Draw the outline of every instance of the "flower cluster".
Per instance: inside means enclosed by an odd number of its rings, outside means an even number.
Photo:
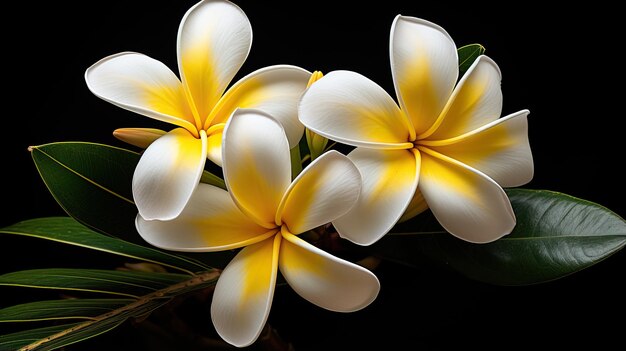
[[[487,56],[480,56],[460,79],[457,46],[442,27],[414,17],[397,16],[391,27],[390,56],[397,102],[377,84],[353,71],[333,71],[324,76],[294,66],[278,65],[260,69],[229,85],[249,54],[253,30],[242,9],[225,0],[203,0],[189,10],[181,21],[177,43],[179,77],[159,61],[138,53],[125,52],[102,59],[87,70],[85,76],[89,89],[97,96],[123,108],[177,126],[169,132],[143,128],[118,129],[116,137],[146,149],[134,173],[132,188],[138,211],[136,226],[141,236],[153,246],[178,251],[200,251],[241,250],[223,271],[214,291],[211,313],[218,334],[234,346],[248,346],[258,338],[269,314],[278,272],[299,295],[316,305],[334,311],[349,312],[364,308],[375,299],[381,286],[375,275],[361,266],[333,256],[298,236],[331,223],[341,237],[360,245],[370,245],[388,233],[395,224],[430,209],[446,231],[469,242],[489,243],[511,232],[516,219],[503,187],[523,185],[533,177],[533,164],[527,136],[527,114],[525,110],[501,118],[502,101],[500,68]],[[314,160],[299,174],[293,174],[291,149],[297,148],[302,138],[306,138]],[[223,169],[226,189],[200,182],[207,158]],[[327,139],[355,147],[347,156],[327,148]]]

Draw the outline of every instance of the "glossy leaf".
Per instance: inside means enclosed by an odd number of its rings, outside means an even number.
[[[80,222],[96,230],[110,235],[122,237],[135,242],[139,241],[139,235],[136,231],[134,223],[137,211],[132,199],[132,179],[135,167],[139,159],[139,154],[128,150],[100,144],[76,142],[60,142],[31,147],[32,157],[43,180],[53,196],[68,214]]]
[[[466,72],[475,60],[486,51],[485,47],[479,44],[470,44],[462,47],[458,49],[459,69],[459,79]]]
[[[111,311],[129,304],[137,300],[134,299],[64,299],[60,300],[39,301],[11,306],[0,310],[0,322],[23,322],[64,319],[92,319],[97,316]]]
[[[53,196],[68,214],[80,222],[97,231],[137,243],[142,243],[134,225],[137,210],[132,199],[132,179],[135,168],[141,155],[129,150],[101,144],[81,142],[60,142],[30,147],[32,157],[43,180]],[[223,179],[205,171],[201,181],[224,188]]]
[[[507,190],[517,218],[517,225],[511,234],[495,242],[487,244],[470,244],[441,231],[388,235],[371,248],[384,258],[411,265],[421,265],[427,262],[434,262],[445,265],[472,279],[500,285],[524,285],[544,282],[560,278],[584,269],[608,257],[626,245],[626,222],[616,214],[599,205],[563,194],[554,192],[519,189]]]
[[[38,269],[21,271],[9,273],[0,276],[0,285],[55,289],[76,290],[102,293],[125,296],[134,298],[177,283],[190,278],[186,275],[169,273],[155,273],[128,271],[85,269],[53,269]]]
[[[154,249],[127,242],[116,238],[100,234],[82,225],[72,218],[64,217],[48,217],[28,220],[0,229],[0,233],[32,237],[44,239],[87,248],[127,257],[143,261],[147,261],[193,274],[194,272],[210,270],[208,266],[189,258],[167,253]]]

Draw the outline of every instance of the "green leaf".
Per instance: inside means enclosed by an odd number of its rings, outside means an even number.
[[[136,243],[140,240],[134,224],[137,210],[132,200],[132,179],[135,167],[140,157],[138,153],[123,149],[100,144],[77,142],[60,142],[31,147],[32,158],[44,182],[54,197],[67,213],[80,222],[96,230],[110,235],[123,237]]]
[[[163,252],[100,234],[87,228],[71,218],[65,217],[48,217],[28,220],[0,229],[0,233],[33,237],[64,243],[106,252],[131,258],[154,263],[186,272],[192,274],[196,272],[209,270],[210,267],[192,259]]]
[[[560,278],[576,272],[595,264],[620,250],[626,243],[626,222],[616,214],[599,205],[556,192],[519,189],[507,190],[517,219],[517,225],[511,234],[490,244],[471,244],[455,238],[445,232],[411,233],[396,235],[388,235],[373,247],[382,257],[411,265],[421,265],[429,261],[444,264],[470,278],[489,283],[501,285],[524,285],[544,282]]]
[[[140,154],[129,150],[106,145],[82,142],[61,142],[29,147],[32,157],[44,182],[55,199],[68,214],[80,222],[97,231],[137,243],[143,243],[135,228],[135,221],[137,210],[132,198],[132,179],[135,168],[140,158]],[[224,180],[206,171],[202,175],[202,182],[225,188]]]
[[[0,276],[0,285],[41,288],[75,290],[95,292],[125,296],[134,298],[180,282],[189,278],[189,276],[180,274],[106,270],[84,269],[38,269],[21,271],[9,273]]]
[[[21,351],[34,350],[43,351],[52,350],[93,337],[108,331],[119,325],[129,318],[145,316],[170,301],[174,297],[196,290],[214,286],[219,276],[219,271],[209,271],[140,297],[128,304],[93,318],[82,323],[43,329],[39,329],[11,334],[0,337],[0,346],[6,346],[11,350],[21,347]]]
[[[66,333],[80,327],[83,324],[68,324],[44,328],[39,328],[6,335],[0,337],[0,350],[8,350],[29,351],[33,350],[40,351],[51,351],[89,338],[94,337],[109,331],[122,324],[125,320],[107,320],[108,323],[100,323],[87,330],[83,329],[78,329],[74,332],[70,332],[67,337],[63,337],[58,341],[56,340],[39,344],[46,338],[55,335]]]
[[[60,300],[40,301],[22,304],[0,309],[0,322],[23,322],[49,320],[64,319],[93,319],[93,317],[106,313],[136,301],[135,299],[64,299]]]
[[[459,78],[463,76],[473,63],[480,55],[484,54],[486,50],[485,47],[479,44],[469,44],[458,49],[459,69]]]
[[[73,324],[66,324],[40,328],[17,332],[15,333],[0,335],[0,350],[18,350],[19,348],[42,339],[48,336],[78,325],[78,323]]]

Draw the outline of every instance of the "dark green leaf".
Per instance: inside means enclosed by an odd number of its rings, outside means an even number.
[[[209,270],[207,266],[192,259],[163,252],[155,249],[149,248],[123,241],[123,240],[100,234],[87,228],[71,218],[63,217],[48,217],[28,220],[0,229],[0,233],[27,236],[45,239],[83,247],[150,262],[190,273]]]
[[[135,228],[135,220],[137,210],[132,200],[132,179],[135,168],[140,158],[140,154],[129,150],[106,145],[82,142],[60,142],[30,147],[32,157],[43,180],[53,196],[66,212],[80,222],[95,230],[106,234],[123,238],[128,241],[141,244],[142,241]],[[225,188],[224,180],[206,171],[202,175],[202,182]]]
[[[50,351],[90,338],[94,337],[109,331],[120,325],[125,320],[116,320],[110,319],[103,323],[98,323],[93,325],[93,327],[88,329],[80,328],[82,324],[69,324],[58,326],[29,330],[7,335],[0,337],[0,347],[8,346],[7,350],[32,351]],[[40,343],[53,335],[58,335],[63,333],[63,337],[47,342]]]
[[[54,197],[67,213],[82,223],[96,230],[107,234],[122,237],[133,242],[140,242],[140,237],[136,231],[134,222],[138,211],[133,203],[131,189],[133,173],[140,156],[139,154],[128,150],[100,144],[77,142],[60,142],[31,147],[32,157],[43,180]]]
[[[458,49],[459,69],[459,78],[462,77],[476,59],[481,55],[485,53],[485,47],[479,44],[471,44],[462,47]]]
[[[132,297],[137,297],[188,279],[188,275],[165,273],[153,273],[143,272],[85,269],[37,269],[8,273],[0,276],[0,285],[12,286],[89,291]]]
[[[4,335],[0,335],[0,350],[5,351],[11,351],[18,350],[19,348],[42,339],[48,336],[72,327],[78,325],[78,323],[73,324],[66,324],[28,330]]]
[[[590,202],[555,192],[519,189],[507,190],[517,218],[517,225],[511,234],[495,242],[487,244],[471,244],[455,238],[445,232],[417,233],[409,233],[401,235],[388,235],[372,248],[382,256],[395,261],[412,265],[419,265],[429,261],[444,264],[470,278],[485,282],[502,285],[522,285],[538,283],[553,280],[574,273],[601,261],[621,249],[626,243],[626,222],[616,214],[601,206]]]
[[[134,317],[142,317],[170,301],[173,297],[196,290],[214,286],[219,275],[219,271],[209,271],[196,276],[142,296],[126,305],[94,317],[90,320],[77,324],[67,325],[51,328],[34,330],[6,335],[0,338],[0,346],[8,346],[11,350],[21,346],[23,351],[32,350],[44,351],[52,350],[93,337],[108,331],[119,325],[129,318]]]
[[[136,301],[135,299],[66,299],[60,300],[40,301],[22,304],[0,309],[0,322],[22,322],[61,319],[91,319],[96,316],[106,313]]]

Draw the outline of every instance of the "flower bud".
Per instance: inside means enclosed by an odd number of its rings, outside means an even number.
[[[148,147],[149,145],[160,137],[166,134],[166,132],[162,130],[149,128],[122,128],[116,129],[113,133],[114,137],[122,141],[130,144],[144,149]]]
[[[307,128],[305,131],[306,138],[308,147],[310,152],[311,160],[312,161],[321,155],[322,155],[328,143],[328,139],[322,136],[317,134],[311,130]],[[309,81],[307,85],[307,88],[323,77],[323,73],[319,71],[315,71],[311,76]]]

